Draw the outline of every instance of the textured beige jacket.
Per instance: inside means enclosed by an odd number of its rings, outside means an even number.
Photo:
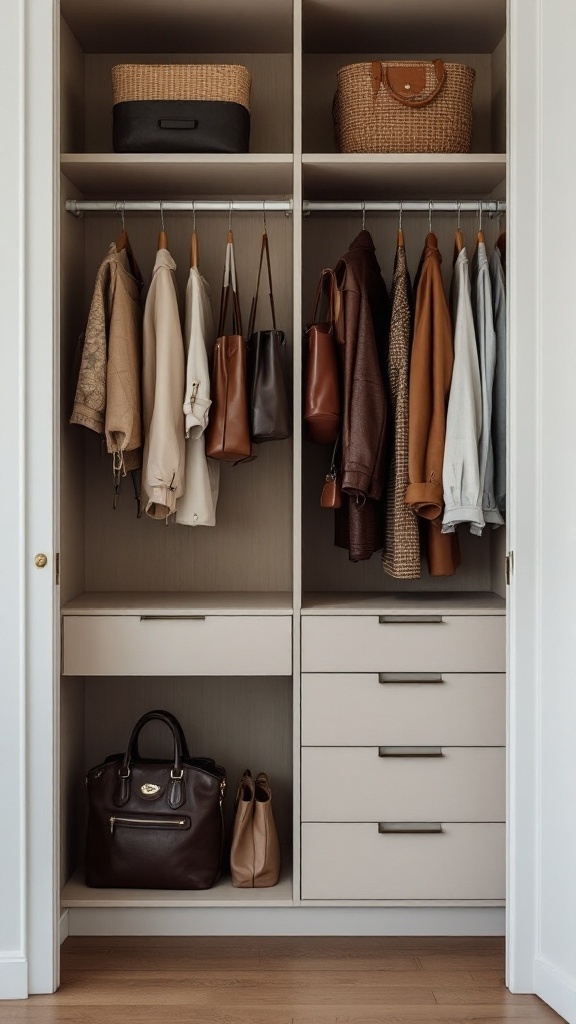
[[[178,305],[175,277],[176,264],[167,250],[161,248],[157,254],[144,314],[143,347],[143,393],[145,442],[142,485],[148,499],[145,512],[154,519],[164,519],[175,511],[176,501],[183,493],[185,454],[185,436],[182,398],[184,393],[185,368],[184,363],[184,347]]]
[[[123,474],[142,466],[142,446],[143,442],[140,380],[141,374],[141,337],[142,323],[141,300],[142,278],[134,258],[130,258],[127,249],[118,252],[113,242],[98,271],[85,334],[73,410],[70,423],[82,425],[106,437],[107,451],[113,455],[120,454]]]

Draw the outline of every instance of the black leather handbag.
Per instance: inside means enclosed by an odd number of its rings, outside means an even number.
[[[268,237],[265,230],[262,239],[256,288],[251,307],[248,334],[249,379],[250,383],[249,397],[252,441],[256,443],[285,439],[291,436],[291,419],[282,365],[282,353],[285,346],[285,334],[277,329],[273,292]],[[254,332],[264,254],[266,256],[272,324],[272,329]]]
[[[191,758],[181,725],[173,715],[163,710],[154,710],[142,716],[133,727],[126,753],[112,755],[87,774],[88,820],[86,851],[86,882],[88,886],[154,889],[206,889],[214,885],[220,875],[224,835],[222,807],[226,786],[226,771],[209,758]],[[140,758],[137,739],[143,727],[154,720],[162,722],[171,730],[174,741],[174,754],[171,760]]]
[[[242,104],[228,101],[204,100],[131,100],[113,104],[113,147],[115,152],[153,153],[247,153],[249,148],[250,128],[250,113]]]

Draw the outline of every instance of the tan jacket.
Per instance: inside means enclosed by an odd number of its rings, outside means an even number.
[[[148,499],[145,512],[154,519],[164,519],[175,511],[176,501],[183,493],[185,457],[185,436],[182,398],[184,393],[185,368],[184,363],[184,346],[178,306],[175,277],[176,264],[166,249],[160,249],[157,253],[152,280],[145,305],[143,339],[143,393],[145,441],[142,484]]]
[[[443,466],[447,409],[454,358],[451,320],[441,274],[441,259],[436,236],[432,232],[427,236],[417,276],[414,333],[410,372],[409,401],[409,482],[404,500],[418,515],[430,523],[428,534],[428,565],[431,576],[453,575],[460,563],[457,534],[441,534],[441,522],[444,504],[443,495]]]
[[[113,242],[98,271],[85,334],[71,422],[105,435],[108,453],[121,456],[121,468],[124,473],[141,467],[143,439],[140,378],[141,374],[142,321],[141,300],[142,277],[134,259],[125,248],[118,253]]]

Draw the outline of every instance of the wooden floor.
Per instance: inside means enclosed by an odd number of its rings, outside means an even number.
[[[511,1021],[516,1024],[560,1023],[561,1019],[535,996],[510,994],[504,986],[504,942],[497,938],[366,938],[68,938],[62,948],[62,985],[56,995],[31,997],[28,1001],[0,1003],[0,1022],[50,1024],[65,1022],[76,1024],[262,1024],[445,1024]]]

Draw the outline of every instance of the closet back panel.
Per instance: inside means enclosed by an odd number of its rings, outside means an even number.
[[[86,553],[86,590],[289,591],[292,585],[292,440],[254,446],[256,461],[236,466],[222,465],[216,528],[195,528],[154,521],[145,516],[136,520],[131,481],[124,480],[117,509],[112,509],[112,479],[110,459],[102,453],[99,439],[78,427],[67,428],[85,434]],[[284,214],[267,215],[278,326],[288,335],[283,366],[290,387],[292,346],[292,224]],[[211,286],[214,317],[217,323],[228,219],[228,214],[197,214],[201,270]],[[233,222],[243,317],[246,327],[251,295],[255,285],[262,226],[261,214],[235,216]],[[98,265],[122,226],[118,215],[87,215],[84,304],[87,313]],[[158,215],[131,214],[125,218],[131,241],[147,287],[154,263],[160,222]],[[166,213],[165,222],[171,252],[177,264],[179,293],[183,301],[188,267],[192,216]],[[271,326],[266,284],[263,280],[258,315],[260,328]]]
[[[85,695],[85,770],[89,770],[111,753],[124,751],[133,725],[141,715],[153,708],[160,707],[175,714],[183,726],[192,756],[210,756],[226,768],[228,785],[224,808],[227,837],[231,835],[237,784],[244,770],[249,767],[254,776],[260,771],[266,771],[272,785],[275,817],[282,845],[291,844],[292,834],[292,679],[279,677],[267,678],[167,678],[133,680],[125,678],[86,679]],[[173,743],[169,731],[159,723],[151,723],[143,730],[140,751],[143,757],[159,756],[169,758],[173,755]]]
[[[285,53],[159,53],[155,54],[111,53],[85,55],[85,146],[87,152],[112,152],[112,107],[113,103],[111,69],[114,65],[123,63],[166,64],[192,63],[239,64],[246,66],[252,74],[250,152],[257,153],[274,152],[287,153],[292,151],[292,56]]]
[[[313,153],[336,152],[332,115],[332,104],[337,82],[337,72],[340,67],[348,64],[378,60],[432,60],[440,56],[447,62],[459,62],[472,66],[476,71],[473,98],[473,125],[471,153],[493,152],[492,124],[493,110],[492,54],[475,54],[404,53],[385,54],[381,52],[367,53],[303,54],[303,94],[305,98],[303,114],[303,151]]]
[[[379,553],[366,562],[350,563],[347,552],[334,546],[334,515],[319,507],[321,485],[329,467],[330,449],[304,442],[302,462],[302,482],[303,496],[302,529],[303,591],[312,591],[491,591],[505,539],[505,530],[486,532],[482,538],[472,537],[466,529],[459,532],[463,563],[453,577],[431,578],[423,561],[421,580],[397,581],[383,572]],[[362,227],[361,214],[313,214],[303,224],[303,310],[305,321],[311,316],[315,288],[322,267],[334,266]],[[390,291],[394,263],[398,219],[396,215],[367,212],[366,228],[371,232],[386,285]],[[411,276],[414,280],[428,227],[428,214],[406,213],[403,218],[403,229]],[[455,214],[433,214],[432,226],[439,239],[445,287],[449,291],[456,220]],[[462,224],[470,259],[476,246],[477,220],[475,215],[462,214]],[[499,234],[498,220],[484,217],[483,228],[489,251]],[[494,543],[499,556],[494,559],[490,551]]]

